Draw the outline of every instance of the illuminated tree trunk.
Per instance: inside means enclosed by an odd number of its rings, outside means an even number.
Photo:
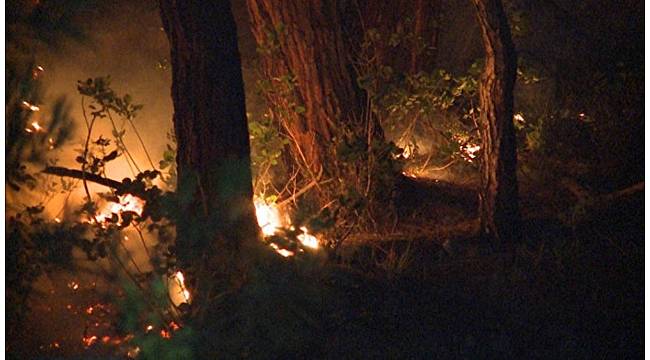
[[[177,228],[177,258],[182,269],[188,271],[194,300],[192,306],[200,311],[207,298],[214,295],[220,285],[232,286],[232,277],[240,265],[241,248],[258,236],[259,229],[257,225],[252,200],[252,187],[250,163],[250,151],[240,59],[237,43],[236,26],[232,15],[229,1],[161,0],[160,5],[163,24],[170,43],[172,70],[172,94],[174,109],[173,121],[177,143],[178,186],[177,191],[180,205]]]
[[[479,93],[480,99],[480,131],[483,143],[482,148],[480,206],[480,218],[482,235],[493,241],[497,248],[508,248],[519,235],[520,216],[518,202],[518,188],[516,174],[516,140],[513,122],[513,92],[516,76],[517,61],[506,16],[500,0],[474,0],[486,54],[484,71],[481,78]]]
[[[366,101],[363,92],[356,86],[356,78],[342,29],[343,20],[340,15],[336,0],[315,0],[311,1],[289,0],[247,0],[253,33],[257,41],[264,73],[268,80],[266,96],[277,118],[281,119],[286,130],[293,139],[292,146],[294,159],[313,176],[322,172],[331,176],[335,169],[333,140],[343,125],[349,125],[356,129],[364,129],[365,117],[363,111]],[[372,124],[375,133],[381,136],[377,126]]]

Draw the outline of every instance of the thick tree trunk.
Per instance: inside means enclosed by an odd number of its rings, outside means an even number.
[[[177,145],[178,185],[177,193],[180,205],[177,228],[177,256],[180,268],[189,273],[194,305],[204,305],[204,300],[212,295],[221,280],[226,286],[232,279],[221,274],[236,272],[242,245],[257,238],[259,232],[252,202],[252,187],[250,163],[250,151],[240,59],[237,43],[236,26],[232,15],[229,1],[161,0],[160,5],[163,24],[171,45],[173,117]]]
[[[473,0],[476,8],[486,54],[484,71],[482,75],[479,92],[480,98],[480,131],[483,143],[481,168],[482,188],[480,192],[480,217],[482,234],[494,242],[498,248],[509,247],[519,236],[520,216],[518,202],[518,188],[516,174],[517,157],[516,152],[516,140],[513,121],[513,92],[516,76],[517,61],[506,16],[500,0]]]
[[[357,129],[364,129],[364,118],[365,96],[356,85],[356,76],[352,66],[342,28],[342,21],[336,0],[301,1],[297,0],[247,0],[253,32],[260,49],[262,66],[265,76],[271,83],[271,90],[266,95],[274,111],[279,112],[285,129],[294,140],[292,146],[294,159],[313,176],[324,170],[325,175],[333,175],[334,149],[332,142],[344,125],[349,125]],[[282,80],[292,78],[292,84],[287,87],[287,82]]]

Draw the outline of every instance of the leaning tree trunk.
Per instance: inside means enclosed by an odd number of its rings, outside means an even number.
[[[479,93],[480,97],[480,131],[483,143],[482,147],[480,207],[481,234],[493,241],[498,248],[507,247],[519,236],[519,226],[520,218],[518,202],[518,188],[516,174],[516,140],[513,121],[513,92],[516,76],[517,61],[506,16],[500,0],[474,0],[486,54],[484,71],[481,78]]]
[[[250,163],[250,149],[245,106],[245,101],[236,29],[229,2],[225,0],[206,1],[194,0],[161,0],[160,5],[163,24],[171,46],[173,117],[177,148],[179,214],[177,218],[177,255],[179,266],[188,273],[193,300],[192,309],[207,310],[206,302],[216,292],[232,285],[232,276],[237,273],[242,246],[258,236],[259,229],[257,225],[252,200],[252,187]]]
[[[322,172],[326,175],[335,175],[335,163],[333,141],[340,133],[341,128],[348,126],[356,130],[365,129],[366,116],[363,111],[366,101],[363,92],[358,88],[342,26],[345,19],[341,18],[336,0],[315,0],[311,1],[289,0],[247,0],[253,32],[258,44],[264,76],[268,81],[265,95],[271,107],[292,139],[292,156],[300,166],[312,179]]]

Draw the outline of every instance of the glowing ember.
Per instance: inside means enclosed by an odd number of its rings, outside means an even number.
[[[465,149],[467,153],[471,158],[475,158],[476,156],[476,151],[477,153],[480,149],[480,146],[478,145],[471,145],[467,147]]]
[[[30,110],[36,112],[40,110],[40,109],[38,106],[31,104],[30,103],[26,101],[22,101],[22,103],[23,107]]]
[[[404,171],[403,170],[402,174],[409,177],[413,178],[417,178],[417,175],[410,172]]]
[[[82,341],[85,347],[89,347],[95,343],[98,339],[97,336],[93,335],[94,336],[84,336],[82,339]]]
[[[41,74],[43,71],[44,73],[44,68],[41,66],[35,66],[37,67],[32,70],[32,78],[34,79],[38,78]]]
[[[44,129],[37,121],[33,121],[30,125],[32,126],[30,127],[25,128],[25,131],[29,133],[38,132],[44,131]],[[50,146],[52,146],[51,144]]]
[[[140,352],[140,348],[139,347],[135,347],[130,349],[129,350],[127,354],[128,357],[134,359],[138,356]]]
[[[153,325],[149,325],[146,327],[146,331],[148,332],[152,330],[153,330]]]
[[[168,331],[164,329],[163,328],[160,332],[160,336],[165,339],[170,339],[171,337],[171,333]]]
[[[62,221],[60,218],[57,217],[55,218],[54,219],[55,222],[60,224]]]
[[[481,149],[480,145],[474,144],[467,144],[463,146],[462,145],[461,150],[468,161],[470,162],[477,157],[477,152]]]
[[[72,281],[68,283],[67,286],[71,289],[75,291],[79,289],[79,284],[74,281]]]
[[[522,113],[518,113],[513,116],[514,120],[523,123],[525,123],[525,118],[524,118]]]
[[[300,228],[303,232],[303,234],[298,234],[297,239],[306,247],[314,249],[318,249],[319,245],[318,239],[314,236],[308,233],[308,231],[306,227],[302,227]]]
[[[406,159],[408,159],[412,154],[412,152],[411,147],[408,147],[408,146],[403,149],[402,156]]]
[[[284,257],[288,257],[296,255],[295,254],[295,253],[289,250],[285,249],[281,249],[277,244],[273,243],[271,243],[270,246],[279,254]]]
[[[270,236],[275,234],[282,224],[280,218],[280,214],[278,208],[273,204],[267,204],[256,199],[255,204],[256,214],[258,222],[263,234],[266,236]]]

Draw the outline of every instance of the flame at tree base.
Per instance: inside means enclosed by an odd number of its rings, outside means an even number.
[[[254,203],[256,211],[257,220],[264,236],[269,237],[277,234],[284,228],[282,219],[287,217],[282,215],[276,204],[268,204],[257,198]],[[301,233],[296,236],[296,238],[301,245],[307,248],[314,249],[319,249],[319,240],[313,235],[309,233],[308,229],[303,225],[300,229]],[[280,255],[284,257],[290,257],[295,255],[295,252],[290,250],[281,248],[280,246],[274,243],[270,243],[270,246]],[[292,230],[293,230],[293,226],[289,226]]]

